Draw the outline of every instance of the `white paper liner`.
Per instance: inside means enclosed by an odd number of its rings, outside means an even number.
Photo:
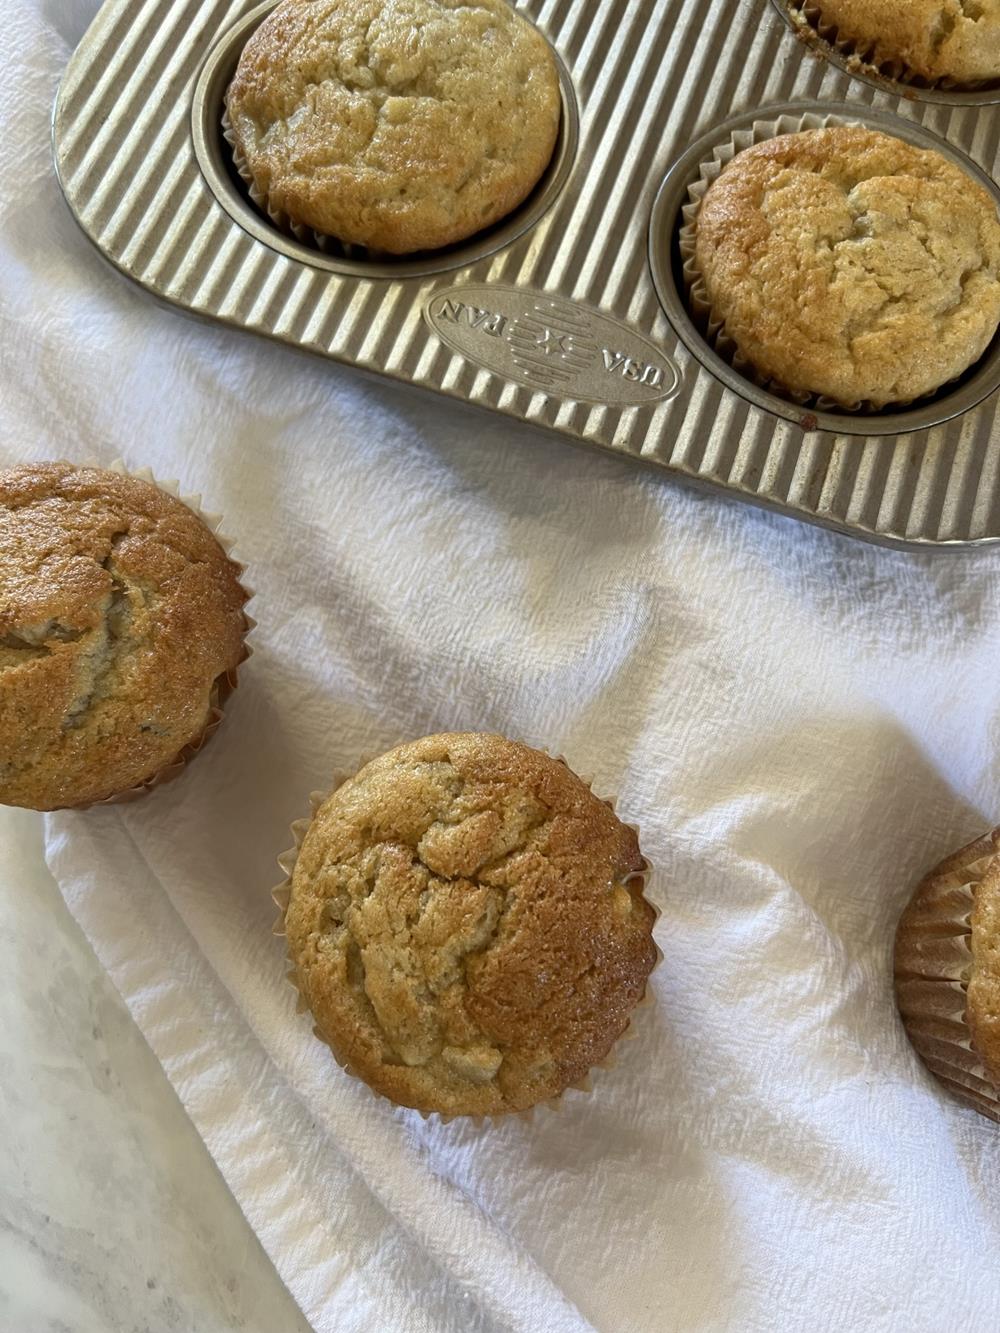
[[[897,1003],[908,1037],[929,1070],[956,1095],[984,1115],[1000,1122],[1000,1090],[976,1049],[967,1019],[968,987],[972,969],[971,924],[977,886],[996,861],[1000,840],[1000,827],[946,859],[921,882],[899,925],[895,945],[894,968]]]
[[[655,958],[642,995],[633,1010],[629,1021],[604,1059],[591,1067],[583,1079],[569,1085],[559,1094],[524,1110],[478,1115],[454,1115],[408,1107],[402,1109],[414,1111],[427,1121],[434,1120],[447,1124],[459,1119],[479,1126],[513,1118],[531,1121],[535,1113],[543,1109],[555,1112],[561,1111],[567,1093],[571,1091],[590,1093],[593,1089],[592,1077],[597,1070],[610,1071],[617,1065],[616,1050],[620,1043],[634,1040],[637,1034],[636,1025],[640,1012],[652,1009],[653,999],[650,980],[665,957],[654,937]],[[309,793],[310,814],[291,824],[292,846],[276,858],[285,877],[270,893],[279,913],[271,932],[285,938],[286,917],[291,897],[293,872],[302,846],[316,813],[335,791],[379,755],[368,755],[361,758],[353,773],[336,773],[328,790]],[[341,1058],[315,1023],[312,1034],[330,1050],[339,1068],[364,1086],[374,1099],[395,1106],[401,1105],[373,1088]],[[653,929],[662,914],[656,902],[647,896],[646,886],[653,869],[644,856],[643,869],[627,877],[622,883],[642,882],[641,896],[654,912]],[[286,952],[289,968],[285,978],[296,994],[295,1009],[297,1014],[309,1012],[309,1006],[301,991],[293,958]],[[613,810],[616,798],[599,798]],[[569,767],[564,756],[555,756],[557,761]],[[640,838],[638,825],[627,824],[636,834]],[[591,780],[581,778],[589,788]]]
[[[846,126],[867,127],[863,116],[849,118],[832,114],[806,113],[800,116],[784,114],[775,119],[754,121],[750,128],[734,131],[728,140],[715,146],[712,159],[701,164],[698,178],[688,187],[688,201],[681,209],[682,223],[677,234],[689,309],[708,344],[742,376],[767,391],[809,410],[858,414],[877,414],[890,408],[896,410],[935,397],[950,384],[962,378],[972,366],[918,398],[877,405],[867,401],[844,402],[824,395],[793,390],[764,375],[743,355],[719,318],[714,315],[706,284],[698,269],[696,259],[697,218],[707,191],[737,154],[759,143],[782,135],[809,130]],[[881,125],[878,132],[887,133]]]
[[[239,668],[252,656],[253,648],[248,640],[257,623],[246,611],[255,594],[242,578],[247,566],[234,553],[235,541],[221,530],[222,516],[202,509],[200,495],[182,495],[177,481],[157,480],[150,468],[129,469],[120,458],[106,467],[94,461],[67,465],[88,467],[132,477],[148,482],[177,499],[198,516],[213,535],[238,573],[240,586],[245,594],[243,613],[246,626],[242,653],[234,667],[218,678],[213,687],[211,707],[205,725],[197,737],[185,745],[172,760],[139,784],[98,800],[59,808],[81,810],[110,805],[130,803],[143,797],[156,788],[177,778],[192,759],[199,754],[222,724],[224,703],[237,688]]]
[[[800,38],[821,51],[824,45],[837,54],[853,72],[867,75],[902,87],[904,97],[907,90],[931,90],[947,92],[971,92],[993,89],[1000,86],[1000,78],[963,82],[948,76],[929,80],[908,67],[902,59],[880,54],[874,41],[865,46],[841,35],[835,24],[823,18],[820,6],[809,0],[786,0],[786,8]]]

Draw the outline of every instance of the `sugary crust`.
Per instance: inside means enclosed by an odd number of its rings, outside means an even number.
[[[606,1057],[642,996],[657,954],[651,932],[655,914],[634,877],[645,868],[635,834],[560,761],[499,736],[468,733],[433,736],[399,747],[369,764],[331,796],[314,816],[295,865],[285,925],[297,983],[321,1034],[347,1069],[399,1104],[449,1115],[491,1115],[521,1110],[562,1093]]]
[[[85,804],[131,788],[153,776],[199,736],[210,713],[215,682],[241,661],[246,624],[239,572],[202,521],[187,506],[148,482],[110,472],[61,464],[39,464],[0,471],[0,803],[43,809]]]
[[[284,0],[248,41],[226,99],[233,132],[255,183],[271,206],[297,222],[349,243],[398,254],[442,247],[470,236],[507,215],[527,197],[551,159],[558,132],[561,105],[556,64],[545,38],[503,0],[390,0]]]
[[[855,44],[872,63],[901,62],[917,75],[932,83],[946,78],[965,85],[1000,78],[1000,0],[817,0],[813,0],[825,22],[836,26],[839,37]]]
[[[777,136],[737,154],[707,191],[697,218],[695,259],[713,311],[746,359],[765,377],[793,392],[824,395],[846,406],[911,402],[957,377],[981,357],[1000,324],[1000,221],[991,195],[941,155],[863,127],[833,127]]]

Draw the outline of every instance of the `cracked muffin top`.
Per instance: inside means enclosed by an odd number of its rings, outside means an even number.
[[[500,736],[470,733],[437,735],[400,746],[368,764],[318,808],[295,862],[285,925],[297,984],[316,1021],[318,1032],[348,1070],[396,1103],[446,1115],[493,1115],[525,1109],[557,1095],[605,1058],[642,996],[657,954],[651,933],[655,913],[642,894],[643,861],[635,834],[560,761]]]
[[[814,0],[824,22],[836,26],[839,38],[855,44],[860,55],[877,65],[889,62],[900,62],[929,83],[947,79],[966,85],[1000,78],[1000,0]]]
[[[904,403],[931,393],[975,364],[992,340],[1000,320],[1000,224],[994,199],[983,187],[941,155],[868,128],[845,126],[792,133],[767,140],[737,154],[707,191],[697,217],[695,263],[707,289],[712,312],[757,372],[794,392],[827,396],[846,406]]]
[[[467,4],[457,0],[283,0],[248,41],[227,94],[227,107],[236,142],[251,177],[272,208],[286,213],[292,221],[347,242],[397,254],[439,248],[463,239],[504,218],[528,196],[550,162],[558,133],[561,103],[556,63],[545,38],[503,0]]]
[[[186,506],[151,483],[106,471],[60,464],[24,465],[0,472],[0,803],[44,809],[83,805],[141,784],[169,763],[203,731],[214,702],[215,682],[241,661],[246,627],[239,573],[204,523]]]

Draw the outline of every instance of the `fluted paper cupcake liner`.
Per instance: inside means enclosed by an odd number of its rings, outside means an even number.
[[[905,96],[905,90],[937,90],[945,92],[972,92],[997,88],[1000,80],[992,79],[962,82],[947,76],[937,79],[928,79],[909,68],[902,59],[879,56],[876,43],[861,44],[842,35],[836,25],[823,17],[820,6],[810,0],[786,0],[786,10],[802,39],[822,50],[824,45],[837,54],[853,72],[867,75],[901,87]]]
[[[715,146],[711,160],[701,163],[698,178],[688,187],[688,202],[682,206],[678,241],[689,308],[701,332],[711,347],[742,376],[767,391],[809,410],[872,415],[888,408],[897,409],[935,397],[949,384],[962,377],[957,376],[916,399],[897,400],[890,404],[877,405],[865,400],[846,402],[824,395],[789,389],[778,381],[762,374],[742,353],[713,309],[706,284],[698,268],[696,257],[697,220],[704,197],[725,168],[739,153],[759,143],[782,135],[817,129],[846,126],[866,127],[863,114],[850,118],[833,114],[806,113],[800,116],[783,114],[772,120],[760,119],[748,128],[734,131],[727,141]],[[888,133],[880,124],[879,132]]]
[[[907,1035],[929,1070],[958,1097],[985,1115],[1000,1122],[1000,1092],[976,1051],[967,1019],[968,989],[973,962],[971,939],[976,886],[995,860],[1000,842],[1000,828],[947,858],[921,882],[901,921],[896,936],[894,964],[896,998]]]
[[[438,1120],[444,1125],[458,1119],[480,1125],[516,1118],[529,1122],[539,1110],[562,1111],[567,1092],[574,1091],[588,1094],[593,1091],[593,1075],[598,1071],[609,1071],[617,1066],[616,1051],[620,1043],[635,1040],[640,1013],[652,1009],[653,997],[650,983],[654,973],[663,961],[663,954],[654,937],[655,960],[646,983],[643,995],[634,1008],[627,1024],[604,1059],[593,1066],[582,1079],[570,1084],[557,1096],[539,1102],[525,1110],[479,1115],[451,1115],[411,1108],[425,1120]],[[292,846],[276,858],[285,878],[270,893],[279,913],[272,933],[283,938],[286,934],[286,917],[290,902],[294,869],[305,838],[319,808],[345,783],[379,755],[370,755],[360,760],[352,773],[337,773],[329,789],[310,793],[310,814],[291,824]],[[315,1023],[312,1033],[331,1053],[338,1066],[366,1089],[375,1100],[395,1106],[401,1105],[374,1089],[344,1061]],[[646,893],[646,887],[653,870],[644,856],[643,869],[627,876],[623,883],[642,882],[642,898],[654,910],[654,927],[662,914],[660,908]],[[296,996],[295,1006],[297,1014],[309,1012],[310,1008],[302,993],[293,959],[286,953],[289,966],[286,977]],[[600,798],[613,810],[616,798]],[[639,837],[638,825],[627,824],[635,833]],[[567,764],[563,756],[556,756],[558,762]]]
[[[203,510],[200,495],[182,495],[177,482],[157,480],[150,468],[128,469],[120,458],[104,469],[151,483],[177,499],[198,516],[213,535],[240,576],[240,586],[245,594],[244,609],[245,630],[242,653],[236,665],[217,679],[213,686],[209,714],[200,733],[183,747],[174,758],[140,783],[99,800],[60,808],[81,810],[110,805],[130,803],[143,797],[156,788],[177,778],[191,760],[199,754],[222,724],[224,704],[237,688],[239,668],[252,656],[253,648],[248,639],[257,622],[245,611],[255,594],[242,578],[246,568],[235,553],[235,541],[222,531],[223,516]],[[102,466],[94,461],[83,465],[97,468]]]

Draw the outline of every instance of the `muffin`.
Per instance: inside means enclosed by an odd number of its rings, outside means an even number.
[[[895,948],[895,981],[898,1004],[908,1036],[929,1069],[957,1096],[983,1114],[1000,1121],[1000,846],[1000,827],[946,859],[921,881],[898,926]]]
[[[992,195],[938,152],[919,149],[895,137],[860,126],[837,126],[776,136],[736,154],[706,192],[695,222],[694,273],[711,313],[711,327],[719,327],[759,378],[800,400],[814,395],[848,408],[878,408],[919,399],[960,376],[982,356],[1000,324],[1000,222]]]
[[[656,913],[642,894],[644,865],[636,834],[561,761],[496,735],[464,733],[433,736],[400,746],[365,766],[316,809],[286,885],[285,929],[295,985],[315,1018],[316,1030],[346,1070],[395,1103],[444,1116],[493,1116],[526,1110],[577,1084],[606,1057],[642,998],[657,955],[651,932]]]
[[[910,72],[930,84],[944,80],[967,85],[1000,79],[1000,0],[978,0],[971,5],[965,0],[811,0],[810,7],[816,10],[821,24],[834,26],[839,41],[850,43],[865,60],[874,65],[901,64]]]
[[[148,481],[103,470],[55,463],[19,466],[0,472],[0,803],[44,810],[89,804],[151,784],[202,740],[245,650],[246,619],[239,567],[232,563],[204,522],[189,508]]]
[[[545,38],[503,0],[482,0],[474,6],[455,0],[283,0],[248,41],[225,99],[231,131],[242,167],[271,211],[337,240],[395,254],[435,249],[460,241],[504,218],[530,194],[552,157],[559,127],[561,103],[556,63]]]

